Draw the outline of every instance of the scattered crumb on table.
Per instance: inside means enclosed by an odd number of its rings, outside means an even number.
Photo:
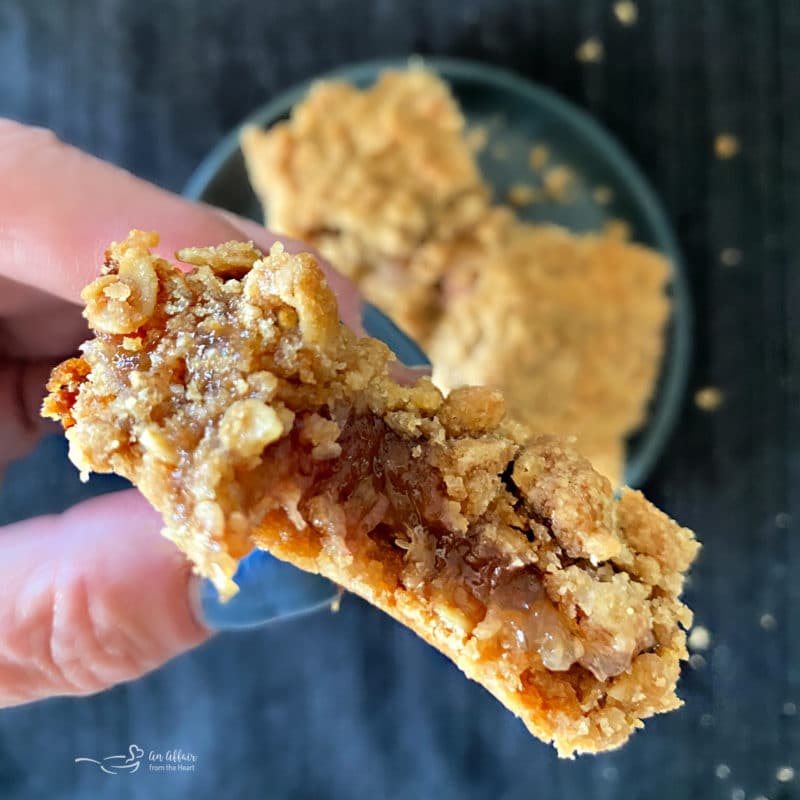
[[[695,650],[705,650],[709,647],[711,639],[710,632],[703,626],[698,625],[691,629],[688,639],[688,643],[689,647]]]
[[[614,13],[620,23],[624,26],[630,26],[635,25],[638,19],[638,8],[633,0],[618,0],[613,7]]]
[[[797,706],[794,702],[788,701],[783,704],[782,713],[786,716],[795,716],[797,713]]]
[[[535,202],[539,199],[539,194],[533,186],[525,183],[516,183],[509,188],[507,196],[510,203],[517,207],[522,207],[527,206]]]
[[[759,623],[762,629],[769,631],[773,630],[777,627],[777,622],[774,616],[770,613],[765,613],[760,616]]]
[[[791,781],[795,778],[795,773],[794,769],[790,766],[780,766],[776,772],[776,778],[779,782],[786,783]]]
[[[745,800],[746,794],[744,790],[740,787],[737,787],[732,790],[731,795],[731,800]]]
[[[775,524],[777,528],[785,529],[789,527],[791,520],[791,515],[785,512],[778,512],[775,517]]]
[[[604,185],[598,185],[593,190],[592,195],[595,202],[599,205],[605,206],[610,204],[614,198],[613,190],[609,187]]]
[[[694,396],[695,405],[700,409],[707,412],[712,412],[718,409],[722,404],[724,400],[724,395],[717,387],[709,386],[697,390]]]
[[[736,266],[740,264],[742,260],[742,252],[737,248],[730,247],[728,248],[724,248],[720,253],[720,260],[723,265],[728,266]]]
[[[580,44],[576,50],[576,58],[579,62],[586,63],[597,63],[602,61],[604,56],[604,48],[603,44],[598,38],[593,36],[587,39]]]
[[[715,773],[716,777],[722,780],[726,779],[730,776],[731,772],[730,768],[727,764],[721,763],[716,766]]]
[[[730,133],[722,133],[717,135],[714,141],[714,148],[717,158],[724,160],[731,159],[739,153],[740,149],[740,144],[738,138],[734,135]]]
[[[541,171],[548,162],[550,155],[549,147],[541,144],[537,144],[532,146],[529,152],[529,165],[531,169],[537,172]]]

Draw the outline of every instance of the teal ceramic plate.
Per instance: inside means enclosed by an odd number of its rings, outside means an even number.
[[[508,72],[481,64],[445,59],[430,59],[423,62],[449,83],[470,125],[485,127],[490,139],[480,156],[480,165],[499,202],[504,200],[511,185],[522,182],[535,185],[536,180],[527,163],[532,141],[547,144],[551,164],[567,164],[574,176],[568,203],[538,202],[522,209],[519,215],[534,220],[559,223],[575,231],[600,230],[609,219],[623,219],[631,226],[633,239],[658,249],[670,259],[673,269],[670,289],[674,308],[668,331],[668,344],[659,380],[644,427],[628,441],[625,478],[630,486],[642,486],[665,447],[681,407],[686,388],[690,352],[691,312],[682,256],[662,206],[653,190],[619,144],[590,116],[552,92]],[[262,213],[249,185],[238,142],[239,128],[224,138],[201,163],[184,190],[185,195],[260,221]],[[309,82],[281,94],[245,120],[243,124],[268,126],[288,116],[292,106],[305,96]],[[408,62],[400,59],[364,63],[337,70],[320,78],[340,78],[361,86],[369,86],[383,69],[406,66]],[[595,188],[607,186],[613,199],[605,204],[597,202]]]

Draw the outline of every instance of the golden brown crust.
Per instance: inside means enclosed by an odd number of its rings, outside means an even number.
[[[641,425],[658,374],[669,303],[664,291],[670,273],[667,261],[652,250],[622,241],[617,234],[576,236],[554,227],[535,226],[515,220],[509,210],[491,205],[490,190],[479,173],[464,120],[446,85],[429,71],[385,72],[371,89],[359,90],[344,83],[319,83],[294,110],[291,119],[265,131],[252,128],[241,139],[250,179],[263,204],[270,229],[313,243],[334,266],[358,281],[362,292],[424,346],[435,366],[434,382],[445,391],[464,384],[488,384],[502,389],[513,414],[536,431],[576,437],[579,447],[602,473],[619,485],[623,474],[625,439]],[[566,203],[574,176],[564,165],[549,167],[543,176],[543,193]],[[532,167],[541,173],[548,156],[540,145],[532,150]]]
[[[156,236],[133,231],[127,242],[111,247],[106,272],[86,289],[88,319],[97,335],[83,346],[83,356],[56,368],[44,412],[64,422],[72,459],[82,471],[116,472],[132,480],[164,516],[166,534],[191,558],[196,570],[230,595],[237,561],[254,546],[339,582],[412,628],[500,698],[539,738],[554,742],[560,753],[603,750],[621,744],[646,716],[678,706],[675,690],[690,612],[678,601],[684,573],[698,548],[693,537],[633,491],[615,501],[610,483],[558,438],[529,436],[517,425],[504,420],[502,395],[487,388],[462,388],[445,398],[427,379],[403,388],[390,378],[391,354],[382,342],[357,338],[338,322],[336,302],[312,256],[286,254],[279,245],[265,259],[249,245],[228,244],[216,250],[190,251],[196,269],[186,273],[150,253]],[[148,301],[152,274],[157,277],[156,305]],[[252,269],[240,275],[246,252],[252,252]]]

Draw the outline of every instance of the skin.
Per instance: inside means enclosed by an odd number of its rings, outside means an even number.
[[[61,514],[35,518],[3,527],[0,536],[0,707],[57,695],[88,694],[137,677],[206,639],[211,634],[193,612],[191,571],[180,552],[159,535],[161,520],[137,491],[131,490],[86,501]],[[95,277],[109,241],[122,239],[132,226],[161,232],[160,253],[168,258],[183,245],[213,245],[232,239],[251,239],[264,251],[278,238],[254,223],[182,199],[58,141],[52,133],[0,119],[0,321],[0,472],[10,461],[25,454],[41,435],[58,429],[38,416],[45,382],[53,365],[72,354],[88,334],[79,303],[80,289]],[[350,282],[326,266],[329,282],[338,295],[342,320],[360,332],[360,298]],[[288,250],[310,249],[282,238]]]

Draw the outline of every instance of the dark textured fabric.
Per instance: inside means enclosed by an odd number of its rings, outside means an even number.
[[[792,0],[639,0],[640,24],[629,30],[615,22],[609,0],[318,0],[311,2],[164,0],[0,0],[0,114],[51,127],[68,140],[172,189],[179,189],[203,154],[239,119],[284,87],[347,61],[414,52],[470,57],[506,66],[556,89],[589,110],[623,141],[663,197],[686,254],[696,306],[692,386],[717,385],[726,403],[714,414],[702,413],[687,400],[678,430],[646,490],[653,500],[697,532],[706,545],[687,596],[713,638],[706,665],[685,671],[683,711],[651,721],[621,752],[562,763],[484,692],[413,635],[353,598],[346,599],[340,614],[222,637],[137,682],[89,699],[61,699],[0,713],[0,796],[64,798],[244,797],[331,798],[715,798],[800,796],[800,781],[778,783],[777,767],[792,764],[800,775],[800,717],[782,712],[786,702],[800,704],[800,385],[800,112],[800,4]],[[101,478],[83,489],[55,439],[11,470],[0,492],[0,516],[4,521],[65,507],[87,493],[119,485]],[[196,773],[109,776],[73,763],[73,757],[125,753],[131,741],[151,750],[181,749],[197,753]],[[597,34],[607,46],[603,64],[581,65],[573,58],[577,42]],[[713,158],[713,138],[721,130],[740,136],[742,155],[726,163]],[[743,250],[742,264],[725,268],[718,257],[726,246]],[[765,630],[758,622],[765,612],[774,615],[775,629]],[[714,776],[718,764],[730,765],[729,778]]]

